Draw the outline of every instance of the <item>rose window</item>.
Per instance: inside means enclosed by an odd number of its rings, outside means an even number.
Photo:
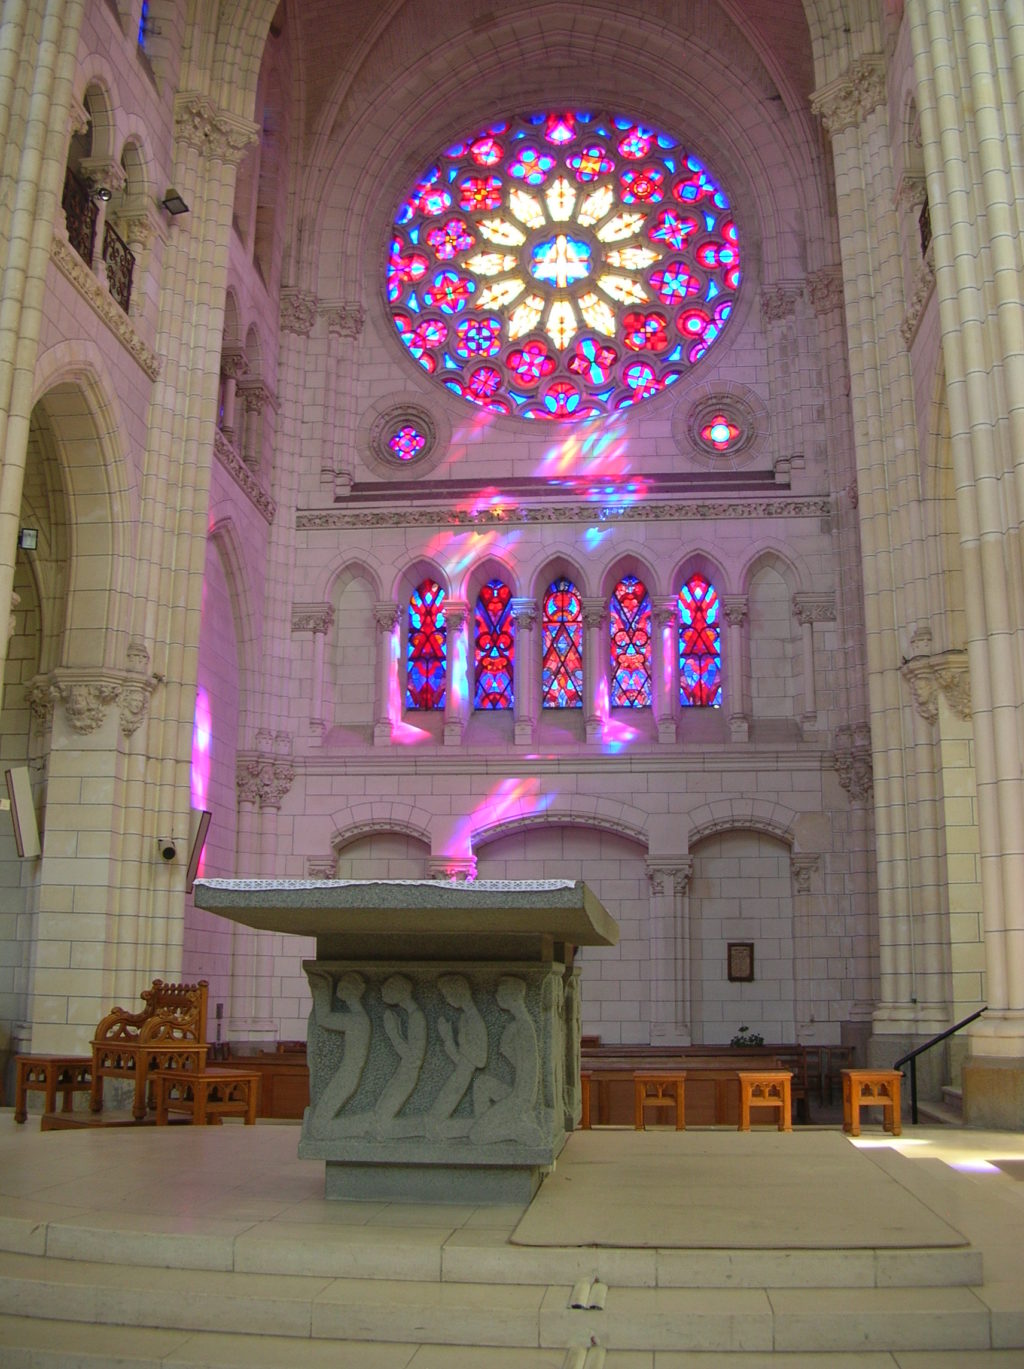
[[[685,151],[676,140],[629,117],[571,111],[534,114],[499,122],[448,148],[412,187],[395,217],[387,269],[387,295],[397,334],[416,361],[450,391],[491,411],[534,419],[573,421],[620,410],[665,391],[699,361],[719,337],[732,312],[741,277],[739,236],[727,196],[702,162]]]

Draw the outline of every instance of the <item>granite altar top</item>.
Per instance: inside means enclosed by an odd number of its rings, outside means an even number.
[[[436,934],[443,937],[451,934],[549,936],[579,945],[615,945],[619,939],[617,923],[583,881],[563,880],[345,880],[201,879],[193,886],[196,906],[258,929],[313,936]]]

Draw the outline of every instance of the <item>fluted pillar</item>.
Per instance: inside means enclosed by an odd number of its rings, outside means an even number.
[[[232,444],[236,444],[236,405],[238,381],[248,373],[248,361],[243,351],[239,349],[226,349],[222,355],[220,373],[222,378],[220,428],[226,439]]]
[[[398,677],[398,644],[399,606],[392,601],[381,601],[374,604],[375,648],[375,718],[373,738],[375,746],[389,745],[392,739],[392,725],[401,724],[401,686]]]
[[[693,867],[693,858],[687,855],[671,858],[649,859],[647,869],[650,891],[650,1031],[652,1044],[691,1045],[691,958],[689,912],[687,894]]]
[[[723,612],[727,626],[724,692],[731,740],[746,742],[749,736],[748,665],[744,629],[748,613],[748,597],[744,595],[725,595],[722,600]]]
[[[329,333],[329,360],[321,451],[321,488],[332,495],[344,496],[350,492],[354,479],[354,390],[357,359],[357,344],[364,322],[364,311],[358,303],[346,302],[322,307]]]
[[[652,643],[653,709],[658,741],[665,744],[676,742],[676,720],[678,708],[679,632],[679,611],[677,599],[674,595],[652,603],[653,638]]]
[[[610,653],[608,637],[608,602],[602,597],[584,597],[581,603],[584,631],[584,697],[586,742],[599,742],[603,739],[604,729],[609,717],[609,667]]]
[[[447,746],[461,745],[470,709],[472,686],[471,647],[468,628],[470,613],[469,605],[465,602],[449,599],[444,601],[444,614],[446,629],[446,642],[444,726],[443,742]]]
[[[536,629],[538,611],[536,602],[531,598],[512,598],[511,611],[515,626],[514,707],[514,744],[530,746],[534,739],[534,728],[537,716],[536,703],[540,677],[540,662],[538,658],[538,635]]]

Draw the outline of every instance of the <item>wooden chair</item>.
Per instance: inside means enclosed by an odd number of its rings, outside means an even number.
[[[90,1096],[90,1111],[99,1112],[103,1104],[103,1080],[108,1077],[132,1080],[134,1088],[132,1113],[138,1121],[145,1117],[151,1073],[157,1070],[180,1069],[203,1070],[209,1048],[206,1041],[207,981],[191,984],[171,984],[157,979],[141,996],[145,1005],[143,1012],[133,1013],[117,1007],[98,1024],[92,1043],[92,1084]]]
[[[645,1107],[653,1107],[659,1111],[669,1110],[674,1114],[675,1130],[685,1130],[685,1089],[686,1071],[633,1071],[634,1095],[634,1126],[636,1130],[645,1130]]]

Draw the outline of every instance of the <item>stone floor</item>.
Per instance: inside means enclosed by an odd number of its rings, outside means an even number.
[[[778,1132],[596,1130],[575,1135],[527,1221],[521,1209],[325,1201],[322,1164],[296,1158],[296,1126],[39,1132],[34,1118],[17,1127],[9,1109],[0,1111],[0,1362],[5,1369],[128,1366],[341,1366],[345,1369],[773,1369],[1024,1369],[1024,1135],[918,1126],[896,1140],[869,1126],[856,1143],[827,1127]],[[680,1175],[702,1191],[719,1184],[721,1200],[701,1203],[702,1223],[720,1212],[719,1228],[680,1228]],[[770,1222],[788,1211],[789,1233],[769,1241]],[[814,1249],[813,1233],[824,1223],[840,1238]],[[604,1236],[586,1225],[597,1207]]]

